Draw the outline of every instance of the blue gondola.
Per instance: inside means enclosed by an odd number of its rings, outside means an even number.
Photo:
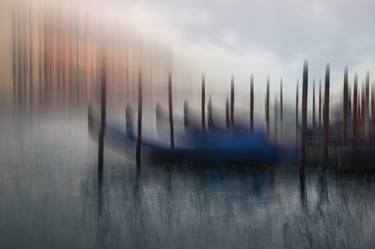
[[[173,150],[170,145],[169,139],[163,140],[155,138],[145,137],[142,138],[142,154],[163,160],[196,160],[200,162],[221,163],[238,163],[270,165],[274,164],[286,158],[296,154],[296,149],[285,146],[275,145],[269,142],[266,135],[259,131],[251,132],[248,130],[236,128],[228,130],[220,128],[206,131],[191,129],[175,135],[175,146]],[[105,140],[105,145],[111,148],[125,152],[131,152],[135,150],[136,138],[131,124],[127,124],[126,128],[122,122],[109,121],[106,123]],[[92,108],[89,108],[88,117],[88,126],[90,136],[96,141],[99,133],[99,118],[94,115]]]

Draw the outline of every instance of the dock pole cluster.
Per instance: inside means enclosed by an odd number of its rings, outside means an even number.
[[[358,87],[358,73],[354,72],[353,91],[349,86],[349,68],[345,67],[344,72],[342,105],[338,107],[342,112],[342,119],[331,125],[330,120],[330,64],[326,64],[323,88],[322,92],[322,81],[319,82],[318,95],[318,101],[316,101],[316,81],[314,80],[312,86],[312,111],[311,115],[312,125],[312,136],[308,131],[308,91],[309,87],[308,70],[308,61],[303,63],[301,101],[298,80],[296,85],[295,110],[296,144],[300,147],[301,177],[303,177],[309,154],[313,150],[315,154],[317,149],[322,150],[318,160],[322,163],[323,169],[328,168],[333,151],[329,148],[333,146],[330,140],[332,136],[330,131],[333,130],[332,125],[336,125],[334,131],[340,135],[335,140],[335,147],[339,142],[344,146],[351,146],[355,148],[359,143],[368,144],[374,141],[375,132],[373,125],[375,118],[375,89],[373,85],[370,90],[370,76],[368,71],[360,91]],[[100,119],[98,137],[98,171],[101,176],[103,171],[105,131],[106,127],[107,89],[105,67],[103,66],[100,82]],[[205,76],[202,73],[201,92],[201,124],[203,132],[215,126],[212,102],[212,98],[210,94],[208,103],[206,107],[206,87]],[[142,111],[143,107],[142,90],[142,75],[139,70],[138,79],[138,110],[136,140],[136,159],[137,169],[140,169],[141,163],[142,127]],[[275,95],[274,110],[274,132],[275,141],[278,140],[278,135],[282,137],[284,113],[283,79],[281,77],[280,82],[279,95]],[[235,88],[234,77],[231,76],[230,89],[225,101],[225,122],[227,129],[235,129]],[[170,148],[175,150],[175,131],[173,109],[173,96],[172,75],[168,74],[168,111],[170,134]],[[265,105],[264,115],[266,132],[270,137],[270,77],[268,76],[266,82]],[[254,78],[251,73],[249,85],[249,130],[254,131]],[[132,131],[131,109],[128,103],[126,109],[126,133]],[[188,127],[188,102],[184,100],[184,127]],[[157,115],[162,116],[160,106],[157,105]],[[322,140],[320,149],[314,144]],[[206,108],[209,113],[206,118]]]

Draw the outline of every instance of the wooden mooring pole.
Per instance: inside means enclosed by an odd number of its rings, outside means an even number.
[[[349,98],[348,81],[348,67],[345,67],[344,73],[344,77],[343,96],[343,110],[344,128],[344,144],[347,144],[347,135],[348,121],[349,113],[348,108],[349,110],[349,104],[348,100]]]
[[[296,142],[298,146],[298,141],[299,125],[299,83],[297,80],[296,93],[296,103],[295,118],[296,134]]]
[[[303,71],[302,92],[302,123],[301,144],[301,153],[302,167],[304,167],[306,163],[306,153],[307,123],[307,108],[308,88],[308,65],[307,61],[305,61],[303,67]]]
[[[366,91],[364,81],[361,88],[361,89],[360,106],[360,116],[359,121],[360,129],[360,135],[359,137],[362,142],[364,142],[365,138],[365,127],[366,109]]]
[[[365,93],[365,110],[366,122],[367,122],[370,115],[370,110],[369,106],[370,100],[370,75],[369,71],[366,72]]]
[[[375,94],[374,83],[372,83],[371,92],[371,98],[370,102],[371,112],[371,118],[373,122],[375,118]]]
[[[183,111],[184,127],[186,128],[188,125],[188,103],[186,99],[184,102]]]
[[[354,77],[353,96],[353,115],[352,119],[353,133],[353,142],[354,146],[356,145],[357,141],[357,134],[358,134],[357,130],[357,126],[358,108],[358,75],[356,72]]]
[[[234,128],[234,100],[235,102],[234,97],[235,97],[234,92],[234,78],[232,74],[231,80],[231,84],[230,99],[230,124],[231,128]]]
[[[316,108],[315,99],[315,80],[313,81],[312,96],[312,119],[313,129],[315,132],[316,124],[316,113],[315,106]]]
[[[138,111],[137,130],[136,150],[136,156],[137,170],[140,170],[141,162],[141,151],[142,131],[142,79],[141,72],[139,72],[138,77]]]
[[[173,112],[173,108],[172,91],[172,79],[171,74],[169,74],[168,79],[168,91],[169,115],[170,133],[170,141],[171,149],[174,149],[174,127]]]
[[[205,110],[205,80],[205,76],[203,73],[202,77],[202,81],[201,98],[201,114],[202,130],[204,131],[206,129],[206,125]]]
[[[350,118],[352,115],[352,93],[350,85],[348,87],[348,125],[350,122]]]
[[[323,128],[322,127],[322,102],[321,87],[322,83],[320,79],[319,86],[319,98],[318,113],[318,117],[319,129]]]
[[[283,81],[281,77],[280,84],[280,131],[282,137],[283,133],[282,135],[283,132]]]
[[[278,130],[277,132],[278,125],[277,120],[278,122],[278,114],[279,110],[278,108],[277,97],[275,97],[274,108],[274,143],[277,144],[278,136]]]
[[[270,81],[270,77],[267,77],[266,95],[265,100],[265,115],[266,127],[267,135],[269,136],[270,127],[270,123],[269,106],[269,101],[270,101],[269,97]]]
[[[364,127],[364,137],[366,142],[368,142],[370,125],[369,126],[370,114],[370,74],[368,70],[366,73],[365,100],[365,108]]]
[[[253,75],[251,75],[250,80],[250,128],[252,132],[254,129],[254,82]]]
[[[230,127],[230,121],[229,106],[229,100],[227,96],[225,106],[225,114],[226,128],[229,129]]]
[[[308,77],[308,64],[306,59],[303,66],[302,85],[302,122],[301,145],[301,164],[299,169],[300,191],[300,197],[303,208],[306,208],[306,194],[305,173],[306,153],[306,149],[307,115],[307,111]],[[298,83],[297,85],[297,101],[298,99]],[[298,112],[298,107],[297,109],[297,114]],[[297,118],[297,122],[298,124],[298,120]]]
[[[330,64],[327,64],[326,68],[325,77],[325,84],[324,103],[324,147],[323,145],[324,151],[324,168],[327,168],[328,158],[329,135],[329,128],[330,122],[329,117],[330,109],[329,105],[330,91]]]
[[[98,170],[99,176],[101,176],[103,172],[104,151],[104,140],[105,136],[106,116],[106,76],[105,69],[103,66],[103,69],[101,77],[101,85],[100,90],[101,88],[100,96],[101,112],[99,136],[98,160]]]

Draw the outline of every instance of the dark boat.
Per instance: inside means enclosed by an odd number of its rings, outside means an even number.
[[[297,149],[286,146],[276,145],[269,142],[266,135],[260,131],[251,131],[239,128],[227,129],[216,128],[205,131],[194,129],[187,129],[183,132],[175,133],[175,145],[172,150],[169,139],[160,139],[160,137],[142,136],[142,154],[146,155],[162,160],[183,160],[216,163],[226,163],[256,165],[265,165],[270,166],[282,160],[294,158],[297,153]],[[111,120],[106,122],[105,138],[104,142],[107,147],[127,153],[134,153],[136,144],[136,138],[131,121],[125,125],[121,122]],[[88,117],[88,126],[90,137],[97,141],[99,132],[100,120],[98,116],[94,113],[92,108],[89,108]]]

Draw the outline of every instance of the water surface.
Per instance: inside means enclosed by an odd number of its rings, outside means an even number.
[[[134,156],[106,150],[103,178],[99,185],[97,170],[97,145],[88,137],[86,113],[75,113],[21,114],[3,114],[1,119],[0,166],[0,248],[268,248],[374,248],[375,216],[375,200],[374,179],[372,175],[353,173],[343,175],[331,173],[322,181],[318,171],[308,172],[306,179],[306,197],[301,198],[298,170],[248,170],[231,165],[227,167],[206,167],[184,163],[169,165],[145,161],[139,175],[136,170]]]

